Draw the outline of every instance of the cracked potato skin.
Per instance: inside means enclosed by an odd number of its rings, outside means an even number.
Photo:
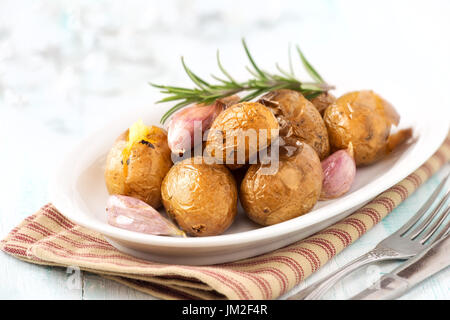
[[[294,156],[280,158],[278,171],[273,175],[263,175],[260,170],[263,165],[257,164],[251,165],[246,174],[241,184],[240,193],[240,199],[243,207],[250,219],[259,224],[264,226],[276,224],[302,215],[310,211],[314,206],[318,200],[321,193],[323,176],[321,164],[317,154],[312,147],[304,143]]]
[[[167,134],[163,129],[157,128],[157,130],[146,137],[153,141],[151,145],[139,142],[133,145],[130,151],[129,161],[127,170],[124,171],[124,167],[122,153],[127,144],[129,130],[127,130],[117,138],[113,146],[107,156],[106,166],[104,175],[107,188],[109,194],[125,195],[137,198],[145,202],[157,210],[161,205],[161,184],[164,177],[172,166],[171,153],[167,143]]]
[[[174,165],[164,179],[161,190],[163,202],[165,208],[168,214],[178,225],[183,230],[188,234],[192,236],[209,236],[218,235],[224,232],[232,223],[237,211],[237,188],[236,183],[231,173],[224,165],[216,164],[206,164],[200,156],[194,158],[186,159]]]
[[[388,102],[372,91],[354,91],[346,94],[337,99],[338,100],[327,108],[324,115],[324,120],[328,130],[331,145],[333,150],[346,149],[351,141],[353,145],[355,160],[357,166],[368,165],[377,161],[383,157],[386,153],[386,148],[392,125],[397,125],[399,121],[399,116],[393,107]]]
[[[270,109],[259,103],[255,102],[244,102],[233,105],[225,110],[216,118],[211,127],[207,138],[206,147],[206,152],[226,165],[233,170],[241,167],[246,163],[249,163],[249,159],[255,156],[260,149],[264,149],[272,143],[278,136],[278,122]],[[239,137],[248,130],[253,130],[257,135],[257,142],[254,146],[246,140],[245,145],[241,147]],[[238,163],[236,154],[238,150],[245,150],[245,163]],[[267,131],[267,139],[261,140],[259,133],[261,129]],[[272,134],[272,130],[276,130],[276,134]],[[226,142],[223,138],[230,139]]]
[[[308,144],[318,153],[320,159],[322,160],[328,156],[330,152],[330,148],[328,134],[325,124],[317,108],[300,93],[296,91],[287,89],[282,89],[270,92],[263,96],[260,101],[264,104],[268,103],[268,106],[272,108],[280,124],[280,136],[289,144],[293,144],[299,140]],[[275,102],[273,105],[271,102]]]
[[[322,116],[323,116],[326,109],[332,104],[336,101],[336,97],[332,94],[328,92],[324,92],[315,97],[311,99],[310,100],[317,109],[321,115]]]

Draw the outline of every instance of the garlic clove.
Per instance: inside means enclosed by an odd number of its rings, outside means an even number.
[[[172,117],[168,126],[168,145],[172,152],[176,154],[183,154],[197,144],[201,143],[203,133],[210,128],[214,120],[224,108],[227,104],[217,101],[209,106],[199,105],[194,105],[182,109]],[[196,129],[199,134],[198,141],[194,141],[194,133]]]
[[[138,199],[132,197],[120,195],[111,195],[108,199],[106,208],[108,223],[111,225],[124,229],[137,232],[155,235],[180,236],[185,236],[185,233],[179,229],[171,222],[162,216],[159,212],[149,205]]]
[[[353,183],[356,173],[356,166],[354,158],[353,146],[351,142],[346,150],[340,150],[335,152],[321,162],[323,173],[323,182],[320,200],[324,200],[333,199],[341,196],[349,191]]]

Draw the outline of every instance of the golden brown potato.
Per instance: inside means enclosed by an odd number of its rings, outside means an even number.
[[[256,102],[242,102],[234,105],[226,109],[216,118],[211,127],[207,138],[206,149],[207,154],[227,164],[232,170],[240,167],[254,157],[257,156],[258,151],[264,149],[274,141],[278,136],[278,122],[270,109]]]
[[[317,109],[321,115],[322,117],[327,107],[336,101],[336,97],[330,93],[326,92],[324,92],[315,97],[310,100]]]
[[[331,145],[333,150],[346,149],[351,141],[354,149],[355,160],[357,166],[366,165],[376,162],[386,154],[386,150],[392,124],[397,125],[399,121],[399,116],[391,104],[372,91],[357,91],[348,93],[340,97],[330,106],[325,111],[324,118],[328,131]]]
[[[164,206],[169,216],[176,221],[180,228],[184,230],[187,234],[195,236],[207,236],[222,234],[232,223],[237,211],[237,190],[236,183],[231,173],[224,165],[216,164],[207,164],[202,157],[194,157],[177,163],[173,166],[164,179],[161,191]]]
[[[299,140],[308,144],[317,152],[321,160],[329,155],[330,149],[327,131],[323,120],[320,114],[314,105],[309,101],[300,93],[293,90],[283,89],[270,92],[261,98],[260,102],[265,105],[272,108],[280,124],[280,135],[286,143],[292,145]]]
[[[240,200],[249,218],[257,223],[265,226],[279,223],[302,215],[310,211],[318,200],[321,193],[322,183],[322,169],[320,161],[317,154],[314,149],[303,142],[295,154],[289,157],[280,157],[279,166],[278,171],[274,174],[262,174],[261,168],[265,168],[269,165],[263,165],[257,164],[251,165],[242,182],[240,190]]]
[[[105,180],[108,191],[111,194],[125,195],[137,198],[156,208],[161,207],[161,184],[164,177],[172,165],[170,148],[168,148],[166,132],[162,129],[154,126],[148,127],[142,124],[142,122],[138,122],[118,137],[109,153],[107,157],[105,173]]]

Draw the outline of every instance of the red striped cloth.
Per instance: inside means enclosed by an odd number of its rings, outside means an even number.
[[[303,240],[270,253],[236,262],[211,266],[196,266],[170,265],[149,262],[121,253],[104,240],[100,234],[74,224],[57,211],[51,204],[47,204],[36,213],[23,221],[18,227],[14,228],[0,244],[0,249],[18,258],[32,263],[57,266],[75,266],[161,298],[169,299],[274,299],[285,293],[321,267],[328,261],[370,229],[402,202],[450,159],[450,138],[449,136],[439,150],[421,167],[402,181],[381,194],[368,204],[341,221]]]

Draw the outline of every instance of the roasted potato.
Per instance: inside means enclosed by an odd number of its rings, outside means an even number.
[[[321,115],[322,117],[324,113],[326,109],[326,108],[336,101],[336,97],[330,93],[326,92],[324,92],[315,97],[310,100],[317,109]]]
[[[207,164],[202,157],[194,157],[179,162],[174,165],[163,180],[161,192],[164,206],[168,214],[179,226],[183,230],[188,234],[194,236],[209,236],[221,234],[230,226],[233,221],[237,211],[237,188],[236,183],[231,173],[224,165],[216,164]]]
[[[372,91],[354,91],[346,94],[337,99],[338,100],[327,108],[324,115],[324,120],[327,127],[331,145],[333,150],[346,149],[351,141],[353,145],[355,160],[357,166],[368,165],[377,161],[385,155],[392,125],[397,125],[399,121],[399,116],[392,105]]]
[[[309,101],[300,93],[296,91],[285,89],[270,92],[261,98],[260,102],[273,110],[280,124],[280,135],[286,143],[291,144],[299,140],[308,144],[317,152],[321,160],[325,158],[329,155],[330,149],[327,131],[323,120],[320,114],[314,105]]]
[[[172,165],[171,153],[167,143],[167,135],[164,130],[155,126],[148,127],[143,124],[142,121],[138,121],[132,126],[117,138],[107,157],[104,176],[108,192],[112,194],[124,195],[137,198],[156,208],[161,207],[161,184],[164,177]]]
[[[259,164],[251,165],[246,174],[240,188],[240,200],[249,218],[259,224],[264,226],[276,224],[302,215],[310,211],[318,200],[321,193],[323,173],[320,161],[318,156],[312,147],[303,142],[293,155],[280,157],[278,170],[273,174],[263,174],[262,168],[267,168],[268,164],[263,165]]]
[[[218,160],[221,163],[226,163],[232,169],[236,169],[249,162],[249,160],[257,156],[258,151],[264,149],[272,143],[278,136],[278,122],[270,109],[257,102],[243,102],[234,105],[226,109],[216,118],[211,127],[207,138],[206,149],[207,154]]]

